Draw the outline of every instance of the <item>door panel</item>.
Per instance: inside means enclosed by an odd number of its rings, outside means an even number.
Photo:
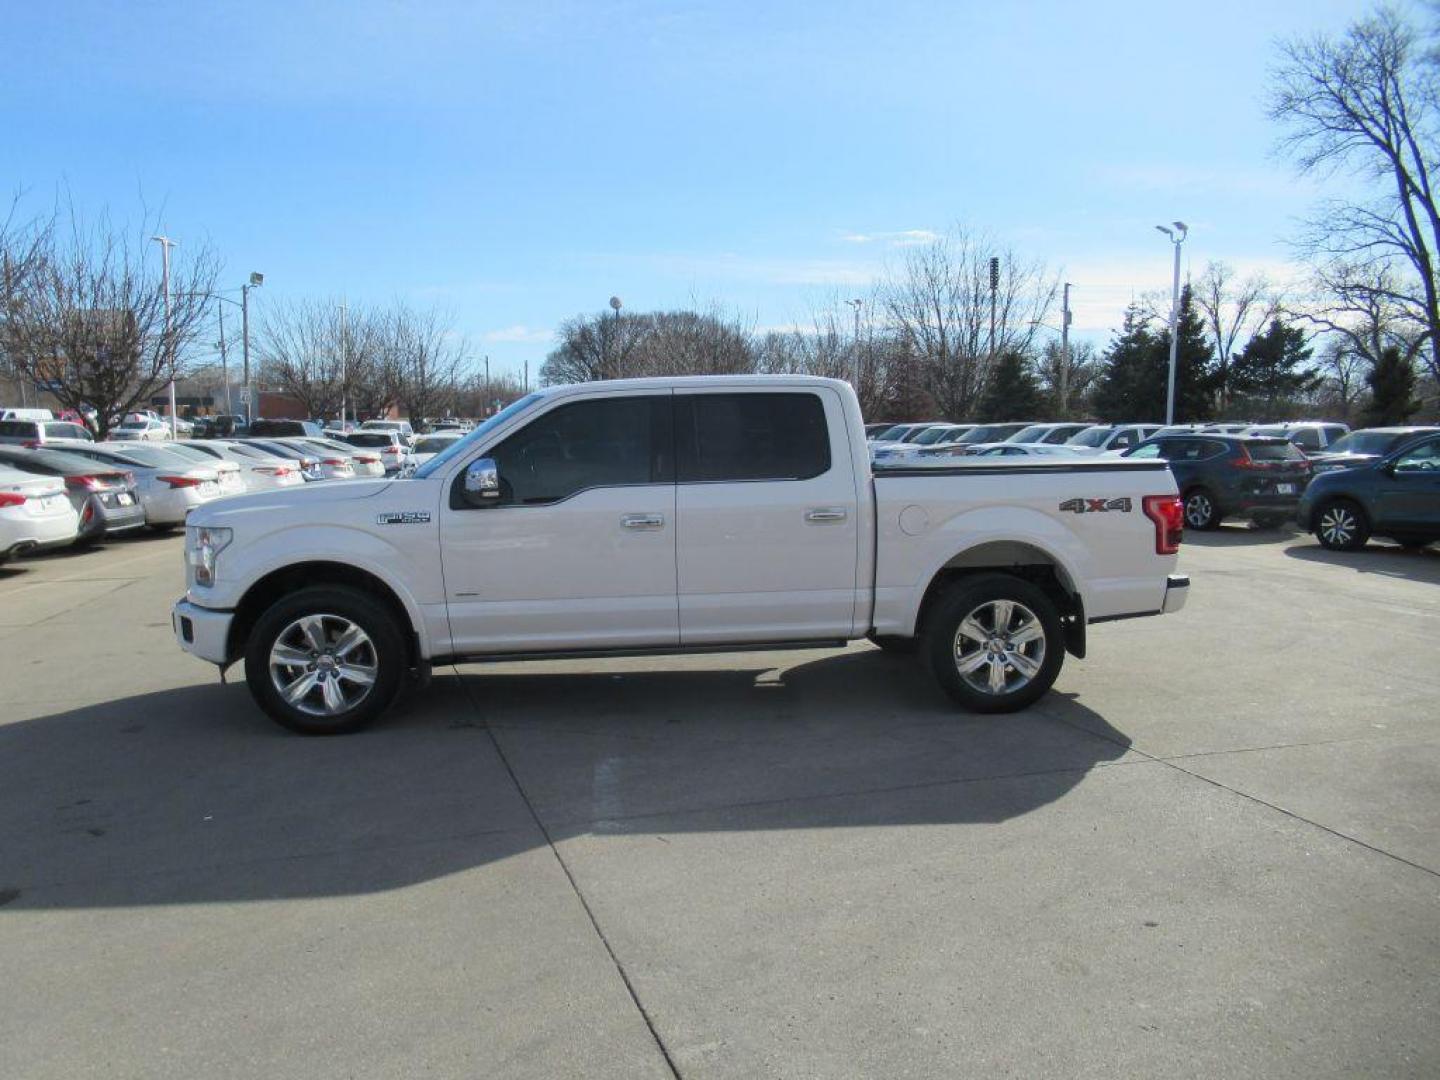
[[[483,448],[466,460],[494,457],[502,486],[501,503],[479,509],[469,508],[456,490],[463,481],[463,465],[455,473],[441,523],[442,558],[451,630],[457,654],[670,646],[679,644],[674,547],[676,514],[669,396],[650,393],[563,404],[536,418],[493,450]]]
[[[677,394],[677,558],[681,640],[683,644],[849,637],[855,612],[859,544],[856,482],[839,399],[829,391],[798,394],[766,392],[739,393],[728,390],[719,394]],[[809,399],[809,405],[796,405],[797,396]],[[793,478],[767,479],[788,472]]]
[[[1440,532],[1440,438],[1418,444],[1404,452],[1395,462],[1389,476],[1381,472],[1377,477],[1379,491],[1376,500],[1378,524],[1383,527],[1403,528]]]

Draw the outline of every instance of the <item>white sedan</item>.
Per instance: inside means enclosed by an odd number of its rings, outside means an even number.
[[[122,441],[165,441],[171,438],[170,426],[162,421],[146,418],[137,418],[125,421],[110,432],[110,439]]]
[[[425,463],[463,438],[466,433],[458,430],[442,431],[418,437],[412,450],[410,465],[417,467]]]
[[[36,474],[0,465],[0,561],[33,550],[68,545],[76,539],[79,525],[79,516],[67,495],[64,481],[59,477]]]
[[[67,451],[133,474],[146,525],[158,531],[183,524],[190,510],[222,496],[217,470],[159,447],[105,442],[89,446],[83,444],[67,447]]]

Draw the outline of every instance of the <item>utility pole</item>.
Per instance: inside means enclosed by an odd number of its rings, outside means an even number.
[[[996,311],[997,296],[1000,274],[1000,261],[998,257],[991,257],[989,261],[990,309],[989,346],[988,350],[990,367],[993,368],[995,357]]]
[[[1178,343],[1178,325],[1180,294],[1180,275],[1181,247],[1188,233],[1188,229],[1184,222],[1173,221],[1174,230],[1158,224],[1155,228],[1166,235],[1174,246],[1174,261],[1172,295],[1172,307],[1170,319],[1170,348],[1166,414],[1166,426],[1174,425],[1174,412]]]
[[[853,383],[858,391],[861,379],[860,346],[860,323],[863,300],[857,298],[844,301],[847,305],[852,306],[854,313],[854,354],[851,377]]]
[[[523,390],[525,394],[528,394],[528,359],[524,361],[523,374]]]
[[[168,391],[171,437],[173,441],[178,438],[176,411],[176,391],[174,377],[174,355],[171,340],[170,260],[170,249],[178,243],[163,235],[150,238],[162,245],[162,284],[164,300],[164,329],[162,343],[169,376]]]
[[[218,345],[222,362],[222,375],[224,383],[225,411],[228,416],[232,412],[230,387],[228,375],[228,364],[223,313],[224,309],[223,305],[216,308],[219,322],[219,340]]]
[[[490,365],[488,354],[484,356],[485,372],[485,415],[489,416],[489,411],[493,405],[493,391],[491,382]]]
[[[1072,316],[1069,301],[1071,283],[1065,282],[1063,291],[1061,337],[1061,361],[1059,385],[1059,411],[1062,419],[1068,418],[1068,402],[1070,367],[1070,359],[1068,339]]]

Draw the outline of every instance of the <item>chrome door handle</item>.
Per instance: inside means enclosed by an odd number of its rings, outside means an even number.
[[[829,523],[842,521],[846,519],[847,515],[846,509],[842,507],[826,507],[824,508],[813,508],[806,511],[805,520],[810,523]]]
[[[662,528],[664,524],[664,516],[659,514],[628,514],[621,517],[621,526],[627,529],[653,529]]]

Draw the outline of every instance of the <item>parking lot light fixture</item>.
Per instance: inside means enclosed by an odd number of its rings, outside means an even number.
[[[1174,259],[1171,314],[1170,319],[1170,348],[1166,413],[1166,426],[1173,426],[1178,342],[1178,324],[1180,293],[1180,265],[1181,247],[1188,233],[1188,227],[1182,221],[1173,221],[1173,228],[1162,225],[1155,226],[1157,230],[1166,235],[1174,246]]]

